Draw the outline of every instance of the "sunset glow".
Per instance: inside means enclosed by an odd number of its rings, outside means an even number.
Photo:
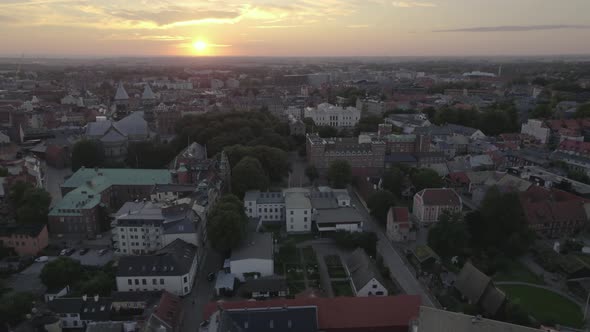
[[[551,0],[420,0],[406,1],[372,0],[245,0],[226,0],[161,2],[153,0],[133,1],[103,0],[2,0],[0,4],[0,36],[0,55],[84,55],[163,55],[304,56],[375,56],[486,55],[571,54],[590,53],[590,43],[579,42],[590,39],[590,0],[555,1]],[[208,36],[206,40],[194,38],[201,35]]]

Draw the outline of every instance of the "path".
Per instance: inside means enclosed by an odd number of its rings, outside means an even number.
[[[421,297],[423,305],[432,307],[436,307],[428,292],[420,283],[415,276],[406,265],[400,255],[395,249],[381,228],[369,213],[365,203],[358,195],[357,191],[353,191],[351,198],[352,201],[366,221],[364,225],[365,230],[373,231],[377,234],[378,238],[377,250],[383,258],[383,262],[389,269],[392,275],[406,294],[418,295]]]

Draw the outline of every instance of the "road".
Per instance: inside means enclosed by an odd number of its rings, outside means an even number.
[[[212,249],[208,249],[199,268],[192,292],[184,298],[184,305],[183,303],[184,312],[182,326],[182,332],[195,332],[199,330],[199,326],[203,319],[203,312],[205,305],[214,297],[214,287],[215,281],[207,281],[207,275],[212,272],[216,272],[220,270],[223,265],[223,257]]]
[[[436,307],[427,292],[416,278],[414,274],[410,271],[401,257],[389,241],[381,228],[373,218],[363,203],[354,191],[351,195],[351,201],[357,208],[366,221],[364,226],[365,230],[371,231],[376,233],[378,237],[377,251],[382,255],[385,264],[390,270],[393,275],[400,286],[407,294],[420,295],[422,301],[422,305]]]

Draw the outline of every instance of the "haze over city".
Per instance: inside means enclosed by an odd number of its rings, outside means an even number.
[[[377,0],[266,1],[254,0],[247,2],[233,0],[211,1],[189,1],[39,0],[0,0],[0,56],[155,56],[406,56],[525,55],[586,54],[590,51],[590,32],[590,2],[586,0],[553,1],[549,0],[425,0],[403,1]]]

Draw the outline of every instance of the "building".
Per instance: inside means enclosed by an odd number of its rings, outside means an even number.
[[[285,208],[286,228],[288,233],[297,233],[310,232],[312,223],[312,207],[308,192],[289,192],[289,190],[284,190],[285,204]]]
[[[244,206],[246,214],[249,218],[259,219],[263,222],[282,222],[285,218],[285,199],[282,192],[271,192],[247,191],[244,197]]]
[[[330,126],[340,128],[352,128],[357,124],[361,116],[361,111],[354,107],[350,107],[344,108],[326,103],[322,103],[315,108],[308,107],[304,109],[304,118],[311,118],[316,126]]]
[[[326,187],[321,187],[316,191],[310,191],[310,200],[312,207],[313,218],[312,219],[315,223],[317,230],[321,232],[345,231],[354,232],[360,232],[363,228],[364,219],[355,207],[351,207],[351,202],[349,194],[346,189],[333,189]]]
[[[435,308],[431,307],[421,306],[419,313],[418,318],[412,322],[411,327],[409,331],[416,332],[541,332],[542,330],[485,318],[478,316],[474,316]]]
[[[13,249],[16,254],[20,256],[27,256],[25,255],[36,256],[41,251],[48,246],[48,236],[47,225],[41,223],[37,224],[12,223],[10,224],[0,224],[0,246]]]
[[[112,298],[103,298],[98,296],[90,297],[83,295],[82,297],[70,298],[63,297],[55,298],[47,304],[50,310],[59,316],[60,320],[61,329],[84,329],[87,324],[95,322],[106,322],[110,321]]]
[[[405,207],[391,207],[388,212],[387,217],[386,232],[387,236],[390,241],[399,242],[403,242],[411,239],[410,232],[411,234],[411,223],[409,217],[409,210]]]
[[[244,287],[247,292],[250,293],[250,297],[256,299],[262,299],[278,297],[285,297],[289,294],[289,290],[286,278],[282,277],[269,277],[265,278],[250,279],[246,280]]]
[[[590,218],[587,214],[585,206],[590,206],[590,201],[570,193],[554,188],[548,189],[537,186],[532,186],[527,190],[519,194],[521,205],[523,209],[526,221],[531,229],[535,231],[538,235],[553,238],[571,235],[585,226]]]
[[[149,332],[176,332],[180,331],[183,320],[184,312],[182,300],[181,298],[168,292],[164,291],[159,302],[148,319],[145,325],[144,331]]]
[[[402,295],[396,296],[348,297],[325,298],[317,297],[286,299],[274,299],[263,301],[226,301],[209,303],[205,308],[203,317],[209,321],[208,331],[213,332],[228,331],[228,327],[243,329],[251,329],[258,332],[287,331],[291,329],[295,331],[354,332],[364,332],[368,331],[383,332],[407,332],[412,321],[418,318],[420,303],[420,297],[415,295]],[[233,317],[234,312],[240,316]]]
[[[550,129],[546,126],[542,120],[536,119],[529,119],[526,123],[522,124],[521,129],[521,133],[529,135],[535,138],[540,144],[544,144],[548,143],[550,136]]]
[[[110,226],[107,222],[104,208],[109,208],[117,211],[125,202],[143,199],[149,197],[155,185],[160,184],[169,184],[173,182],[170,170],[134,169],[116,169],[88,168],[82,167],[61,185],[62,199],[51,208],[48,216],[49,231],[53,234],[71,234],[76,236],[93,238],[100,232]]]
[[[384,168],[385,161],[386,143],[382,140],[376,138],[372,140],[369,136],[361,135],[357,139],[351,138],[321,138],[316,134],[306,134],[307,140],[306,144],[307,154],[307,159],[310,164],[321,170],[327,169],[334,160],[345,160],[350,164],[355,174],[378,173]]]
[[[232,250],[229,265],[231,273],[236,276],[239,280],[243,281],[255,275],[259,277],[266,277],[274,275],[274,259],[273,261],[274,247],[272,233],[262,233],[255,231],[250,231],[239,247]]]
[[[385,113],[386,109],[386,105],[383,101],[379,100],[364,98],[366,99],[357,98],[356,103],[356,109],[361,110],[361,114],[364,116],[372,115],[381,116]]]
[[[189,204],[167,205],[145,201],[126,202],[115,215],[115,219],[112,224],[113,244],[116,253],[125,255],[130,254],[136,255],[154,252],[163,248],[178,239],[198,247],[202,247],[202,225],[198,217]]]
[[[354,293],[356,297],[371,296],[388,296],[388,292],[383,278],[377,268],[371,261],[371,259],[362,248],[358,248],[352,252],[346,261],[345,265],[347,272],[350,277],[351,285]]]
[[[491,278],[480,271],[469,262],[464,265],[455,282],[454,286],[469,303],[480,306],[488,315],[493,316],[497,313],[504,304],[506,300],[506,295],[494,286]]]
[[[424,189],[414,195],[413,202],[413,214],[421,224],[431,224],[438,221],[443,212],[460,212],[462,209],[462,199],[453,189],[441,188],[427,188],[429,189]]]
[[[167,246],[157,251],[155,255],[131,256],[124,256],[120,258],[116,275],[116,283],[118,291],[156,291],[160,290],[169,292],[175,295],[183,296],[187,294],[191,291],[196,275],[198,260],[197,253],[197,247],[178,239]]]

